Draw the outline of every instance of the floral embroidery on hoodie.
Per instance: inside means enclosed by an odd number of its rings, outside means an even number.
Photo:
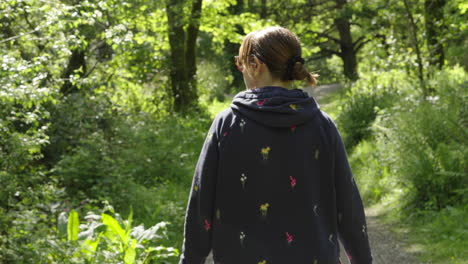
[[[240,180],[242,185],[242,189],[245,190],[245,183],[247,179],[247,176],[243,173],[241,173],[241,175]]]
[[[245,234],[242,230],[240,233],[240,238],[239,236],[241,245],[242,247],[244,245],[245,235]]]
[[[290,180],[291,187],[293,190],[296,185],[296,178],[292,177],[294,176],[289,176]]]
[[[287,241],[289,245],[294,241],[293,238],[294,237],[290,234],[289,233],[289,232],[284,233],[286,234],[286,241]]]
[[[206,228],[204,229],[208,231],[211,227],[211,222],[210,224],[209,220],[205,219],[204,224],[206,225],[204,227]]]
[[[267,261],[265,260],[261,260],[263,261],[258,262],[258,264],[267,264]]]
[[[259,106],[263,106],[266,101],[266,99],[258,101],[255,103]]]
[[[241,133],[244,133],[244,129],[246,124],[245,120],[241,118],[239,124],[241,131]]]
[[[366,232],[367,227],[364,225],[362,225],[362,232],[365,237],[367,236],[367,230]]]
[[[197,192],[199,189],[199,180],[200,179],[196,178],[194,183],[193,190],[195,192]]]
[[[316,216],[319,216],[317,212],[318,207],[317,203],[315,206],[314,204],[313,211]]]
[[[269,152],[271,148],[268,146],[266,147],[261,149],[261,153],[263,157],[264,160],[267,160],[268,158]]]
[[[220,211],[218,208],[216,211],[216,219],[219,220],[220,218]]]
[[[290,104],[290,106],[289,104],[290,108],[296,111],[302,109],[302,107],[298,105],[294,104]]]
[[[335,243],[333,241],[333,234],[330,234],[328,239],[331,244],[335,245]]]
[[[266,216],[267,215],[268,207],[269,207],[269,203],[265,203],[261,205],[260,206],[260,210],[262,214],[262,216]]]
[[[209,131],[211,132],[208,132],[207,136],[207,140],[211,140],[212,136],[213,136],[213,132]]]
[[[294,125],[290,127],[291,131],[294,132],[295,132],[295,131],[297,127],[297,125]]]

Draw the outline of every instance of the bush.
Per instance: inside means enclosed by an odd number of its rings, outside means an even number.
[[[18,188],[14,194],[10,196],[8,200],[4,201],[7,205],[0,207],[0,228],[1,232],[0,239],[0,263],[44,263],[37,260],[40,259],[47,260],[47,253],[53,245],[56,238],[56,218],[60,210],[63,209],[64,191],[57,187],[57,180],[52,180],[43,184],[36,184],[27,188]]]
[[[389,172],[388,177],[393,177],[405,192],[407,209],[419,208],[429,210],[439,210],[448,206],[460,205],[466,202],[468,193],[466,171],[468,156],[466,129],[467,123],[467,100],[466,95],[463,91],[467,89],[466,74],[461,70],[457,68],[439,73],[433,81],[438,88],[437,95],[425,99],[417,96],[409,96],[401,103],[382,112],[378,117],[373,127],[375,138],[375,156],[380,166],[371,173],[379,175],[378,171],[388,168]],[[381,186],[386,181],[383,177],[379,182]],[[372,164],[372,159],[365,165]]]
[[[337,118],[337,122],[342,132],[344,141],[348,150],[357,145],[361,140],[368,139],[372,134],[371,127],[376,117],[381,111],[394,105],[403,94],[408,91],[408,84],[404,83],[404,75],[400,72],[394,71],[386,74],[382,73],[371,73],[363,77],[348,89]]]
[[[104,212],[96,214],[91,211],[84,217],[86,222],[80,222],[78,213],[74,210],[71,210],[67,218],[66,213],[62,213],[59,218],[58,228],[62,233],[62,237],[67,237],[67,242],[63,239],[59,241],[59,247],[58,254],[49,254],[49,260],[71,263],[124,263],[128,264],[141,263],[155,263],[156,260],[161,260],[173,256],[178,256],[178,250],[171,247],[166,247],[161,244],[161,240],[167,237],[166,227],[170,222],[160,222],[146,230],[143,225],[133,226],[132,213],[125,221],[121,219],[120,215],[115,212],[111,206],[106,206]]]
[[[377,147],[375,140],[363,140],[356,145],[349,157],[350,164],[353,169],[353,174],[356,175],[356,181],[359,187],[360,193],[365,204],[367,205],[377,203],[388,194],[398,188],[399,188],[397,179],[391,174],[391,169],[387,163],[382,161],[385,159],[385,151],[376,151]]]
[[[209,127],[211,119],[208,115],[183,117],[172,115],[162,119],[156,119],[149,115],[142,114],[138,116],[126,116],[114,117],[110,123],[114,124],[110,133],[111,137],[107,136],[103,131],[98,130],[79,141],[77,147],[62,157],[52,171],[59,177],[61,185],[65,187],[69,196],[79,201],[86,199],[107,200],[114,204],[119,211],[126,212],[133,206],[136,219],[148,222],[155,219],[147,217],[160,206],[152,202],[161,190],[171,183],[176,184],[188,185],[192,179],[194,169],[206,132]],[[164,199],[157,200],[166,205]]]

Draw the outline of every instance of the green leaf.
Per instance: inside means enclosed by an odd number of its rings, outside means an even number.
[[[68,240],[71,241],[75,241],[78,239],[79,225],[79,219],[78,214],[73,208],[69,214],[67,228]]]
[[[126,249],[124,259],[125,264],[133,264],[135,263],[136,253],[136,247],[137,243],[136,239],[134,239],[131,241],[131,245]]]
[[[118,236],[123,244],[125,245],[123,246],[127,246],[129,241],[129,237],[125,232],[125,231],[120,225],[116,219],[115,219],[111,216],[103,213],[102,215],[102,219],[103,223],[104,224],[108,227],[108,231]]]

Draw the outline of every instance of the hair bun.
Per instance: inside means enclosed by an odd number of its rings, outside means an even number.
[[[292,72],[292,79],[295,80],[302,80],[307,79],[307,82],[311,85],[313,86],[317,84],[317,80],[316,79],[319,75],[314,73],[310,73],[307,69],[304,64],[300,62],[296,62],[294,65]]]

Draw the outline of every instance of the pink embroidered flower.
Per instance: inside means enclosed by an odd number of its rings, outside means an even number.
[[[290,176],[290,181],[291,187],[293,187],[294,188],[296,184],[296,179],[292,176]]]
[[[294,125],[290,127],[292,129],[290,130],[294,132],[297,126],[298,125]]]
[[[287,238],[286,239],[289,244],[292,242],[293,242],[293,236],[287,232],[286,233]]]
[[[349,260],[352,260],[352,256],[347,253],[346,253]]]
[[[211,224],[206,218],[205,221],[205,229],[208,230],[210,229],[211,225]]]
[[[225,136],[229,133],[227,132],[228,131],[224,132],[223,136]]]
[[[266,101],[266,99],[259,101],[256,102],[257,105],[262,106],[263,106]]]

